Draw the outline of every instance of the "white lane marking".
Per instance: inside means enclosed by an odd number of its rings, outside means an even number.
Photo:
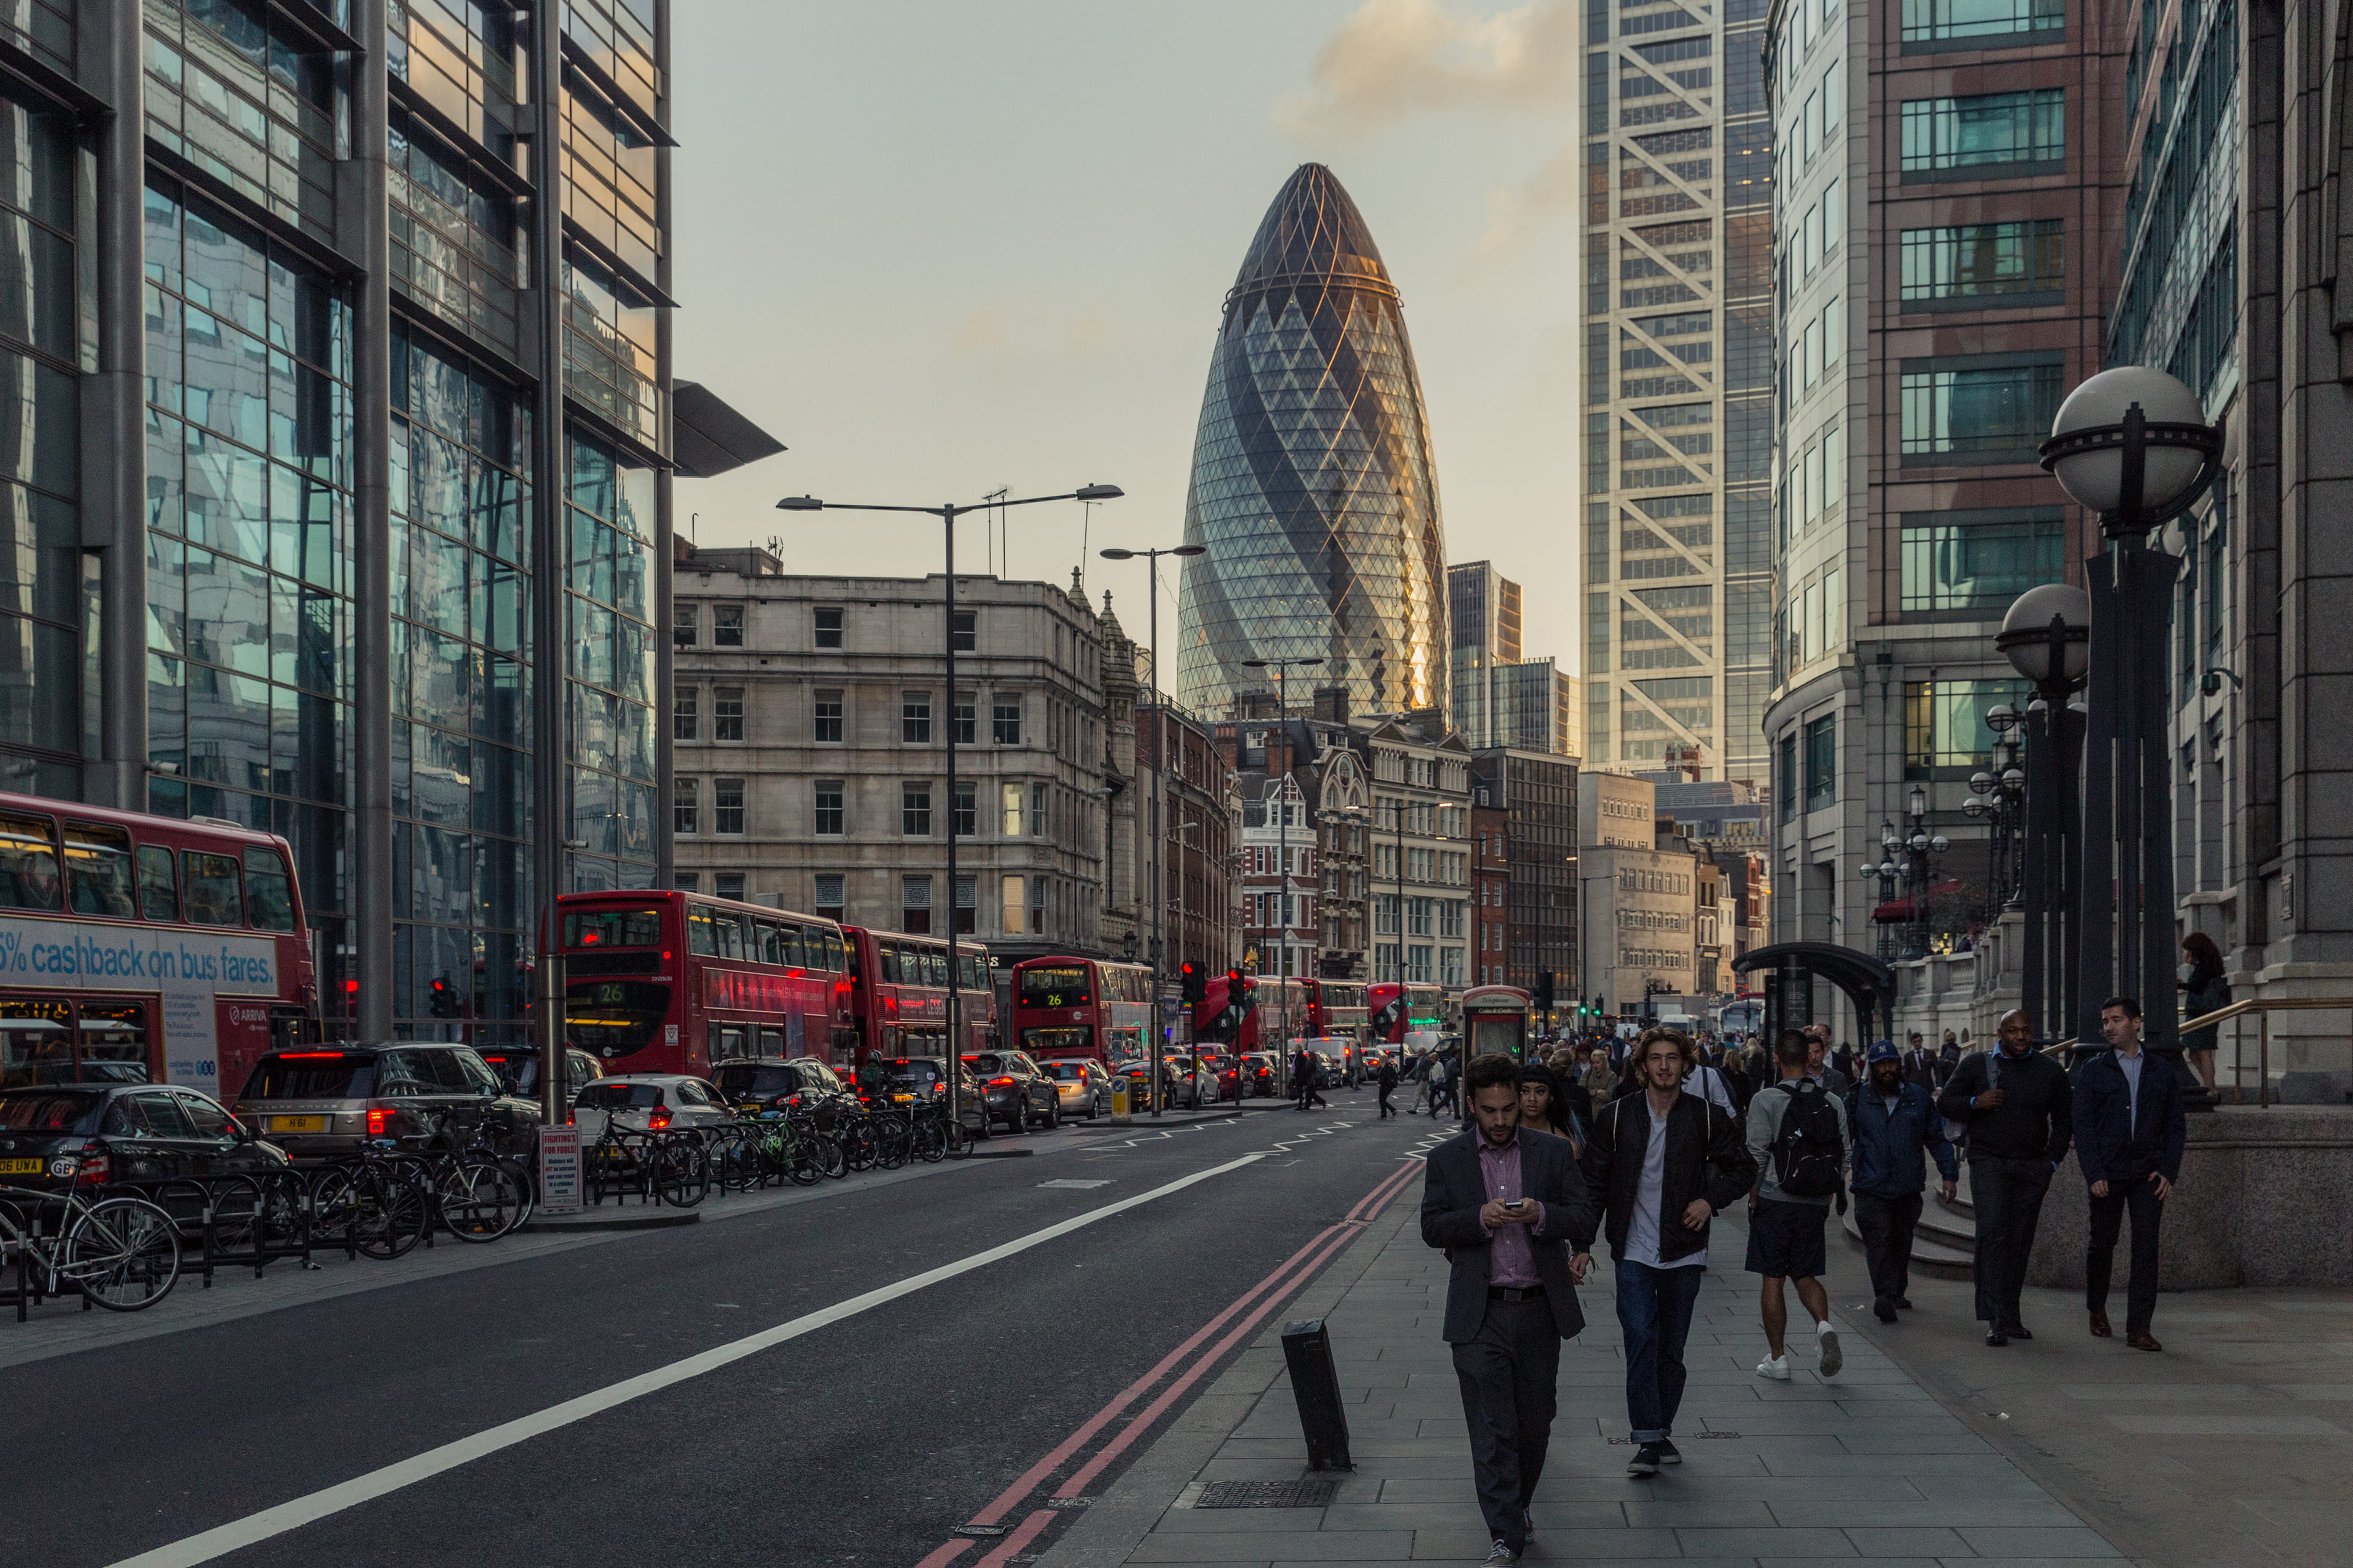
[[[1117,1201],[1008,1242],[448,1444],[288,1502],[118,1562],[111,1568],[190,1568],[378,1498],[511,1447],[708,1373],[931,1286],[1011,1257],[1109,1217],[1261,1159],[1254,1152],[1176,1180],[1144,1194]]]
[[[1092,1189],[1109,1184],[1108,1179],[1082,1179],[1066,1178],[1045,1181],[1036,1184],[1040,1188],[1061,1189]]]

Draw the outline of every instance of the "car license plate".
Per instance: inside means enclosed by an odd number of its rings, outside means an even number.
[[[322,1132],[326,1131],[327,1117],[321,1115],[277,1115],[270,1119],[272,1131],[280,1132]]]
[[[47,1162],[40,1158],[9,1158],[0,1160],[0,1175],[30,1174],[40,1174],[46,1171]]]

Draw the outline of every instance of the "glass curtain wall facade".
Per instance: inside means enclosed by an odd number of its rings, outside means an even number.
[[[1770,679],[1773,135],[1759,65],[1765,0],[1587,0],[1586,125],[1583,626],[1586,641],[1582,748],[1587,765],[1635,771],[1696,746],[1707,777],[1763,779],[1767,772],[1759,721]]]
[[[1184,540],[1207,551],[1183,566],[1177,695],[1194,711],[1224,716],[1238,693],[1275,691],[1271,672],[1243,668],[1244,659],[1322,657],[1313,685],[1345,684],[1356,712],[1446,708],[1451,659],[1442,527],[1423,400],[1398,295],[1360,212],[1327,168],[1312,163],[1297,169],[1269,208],[1227,298],[1197,434]]]
[[[0,283],[6,550],[0,552],[0,787],[252,825],[290,837],[316,931],[322,1005],[330,1032],[499,1040],[524,1031],[538,898],[531,858],[535,831],[567,834],[566,887],[651,887],[666,879],[667,745],[650,705],[666,672],[669,485],[667,7],[660,0],[568,0],[556,59],[534,63],[533,9],[401,5],[387,0],[36,0],[0,17],[0,224],[16,265]],[[565,490],[534,492],[538,389],[561,376]],[[550,745],[533,721],[542,614],[564,664],[562,734]],[[556,824],[534,820],[534,763],[566,766],[566,809]],[[557,191],[534,188],[529,129],[559,149]],[[534,574],[535,507],[554,517],[555,582]],[[532,331],[539,288],[562,289],[560,332]],[[554,247],[533,244],[534,221],[560,214]]]

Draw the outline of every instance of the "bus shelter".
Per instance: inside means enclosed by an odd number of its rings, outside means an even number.
[[[1858,1046],[1892,1035],[1897,992],[1894,973],[1887,963],[1872,955],[1832,943],[1799,942],[1776,944],[1751,951],[1733,963],[1735,973],[1761,975],[1765,1000],[1762,1036],[1768,1044],[1784,1028],[1802,1028],[1815,1022],[1812,1000],[1816,977],[1828,981],[1844,994],[1855,1011]]]

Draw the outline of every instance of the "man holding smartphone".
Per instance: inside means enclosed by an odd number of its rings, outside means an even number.
[[[1420,1230],[1427,1245],[1443,1249],[1452,1267],[1441,1333],[1452,1349],[1472,1451],[1476,1491],[1492,1544],[1485,1561],[1493,1568],[1511,1568],[1534,1531],[1530,1506],[1544,1464],[1556,1408],[1560,1342],[1583,1328],[1569,1261],[1569,1240],[1595,1230],[1596,1210],[1567,1140],[1519,1127],[1518,1065],[1506,1056],[1486,1054],[1472,1060],[1464,1078],[1476,1128],[1440,1144],[1428,1158]]]

